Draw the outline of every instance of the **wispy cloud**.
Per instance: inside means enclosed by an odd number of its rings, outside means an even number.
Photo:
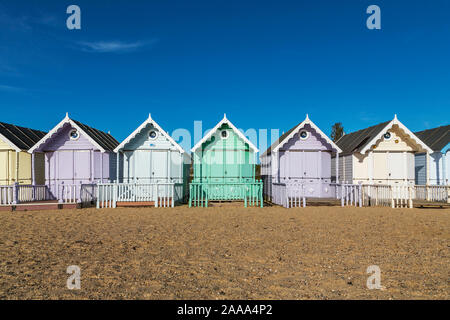
[[[154,38],[153,40],[145,41],[126,42],[120,41],[107,41],[85,42],[78,42],[81,50],[86,52],[109,53],[120,53],[137,51],[137,50],[154,45],[158,41]]]
[[[23,88],[13,86],[5,85],[0,84],[0,91],[9,92],[17,93],[22,92],[24,92],[27,91]]]

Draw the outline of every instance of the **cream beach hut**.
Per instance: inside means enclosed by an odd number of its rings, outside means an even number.
[[[414,157],[416,153],[432,153],[433,151],[403,124],[398,119],[396,115],[393,120],[381,123],[343,136],[336,143],[343,151],[339,156],[339,160],[338,169],[340,182],[354,184],[383,184],[403,186],[411,185],[415,185],[415,178]],[[332,161],[332,165],[336,162]]]

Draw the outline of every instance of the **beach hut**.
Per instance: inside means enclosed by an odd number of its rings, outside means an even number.
[[[246,138],[244,134],[233,125],[224,114],[223,119],[198,142],[191,150],[193,158],[193,180],[190,185],[190,189],[189,206],[208,206],[208,201],[244,201],[245,206],[250,205],[257,205],[262,206],[262,181],[256,181],[255,174],[256,156],[258,149]]]
[[[340,148],[310,120],[307,114],[305,120],[295,126],[285,133],[266,150],[260,157],[261,163],[261,175],[264,182],[264,194],[267,199],[277,203],[281,196],[279,193],[290,199],[295,197],[300,198],[306,197],[315,198],[334,198],[336,195],[335,187],[332,183],[331,160],[333,154],[335,155],[341,152]]]
[[[427,153],[416,154],[415,159],[415,179],[417,185],[450,185],[450,125],[442,126],[432,129],[416,132],[415,135],[423,141],[433,152],[427,156]],[[429,171],[427,176],[427,167]]]
[[[27,151],[41,139],[46,133],[42,131],[22,127],[11,124],[0,122],[0,185],[11,185],[16,183],[23,184],[44,184],[44,165],[43,157],[38,156],[35,160],[35,164],[34,177],[32,174],[32,157]]]
[[[66,113],[66,117],[35,144],[28,152],[33,155],[34,163],[39,156],[44,157],[45,163],[45,184],[49,190],[50,197],[64,203],[76,203],[80,202],[82,185],[92,185],[98,183],[111,181],[116,179],[116,154],[113,150],[120,144],[110,134],[98,130],[72,119]]]
[[[163,205],[165,200],[171,207],[174,203],[187,201],[188,182],[191,159],[179,144],[175,142],[169,134],[159,126],[150,116],[118,146],[113,150],[118,154],[116,167],[118,180],[115,189],[115,199],[116,205],[151,205]]]
[[[399,121],[396,115],[393,120],[385,122],[342,136],[336,143],[343,151],[339,156],[338,167],[339,176],[338,181],[353,184],[377,184],[397,186],[414,186],[415,180],[414,157],[416,153],[432,153],[433,151],[403,124]]]

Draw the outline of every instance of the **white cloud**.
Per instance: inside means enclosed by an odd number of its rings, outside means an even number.
[[[85,42],[79,42],[81,50],[88,52],[108,53],[112,52],[116,53],[137,51],[139,49],[155,44],[158,40],[153,40],[149,41],[138,41],[134,42],[112,41],[107,41]]]

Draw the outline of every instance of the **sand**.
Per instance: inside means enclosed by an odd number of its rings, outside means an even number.
[[[252,208],[225,205],[211,208],[188,208],[184,206],[167,209],[161,208],[91,209],[25,212],[0,212],[0,299],[450,299],[450,209],[410,209],[315,207],[288,209],[278,207]],[[382,290],[369,290],[365,284],[369,275],[365,271],[370,264],[380,266]],[[68,276],[66,270],[72,264],[81,268],[81,290],[68,290],[66,284]]]

